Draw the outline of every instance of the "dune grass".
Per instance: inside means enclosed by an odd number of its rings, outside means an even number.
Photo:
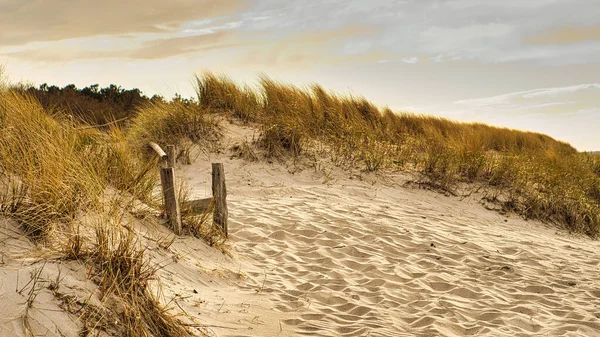
[[[573,231],[596,237],[600,234],[600,206],[598,160],[589,154],[578,153],[573,147],[543,134],[513,130],[474,123],[460,123],[441,118],[405,113],[395,113],[388,109],[381,109],[361,97],[331,93],[317,85],[301,88],[275,81],[265,76],[261,76],[258,87],[240,86],[225,76],[206,73],[196,78],[199,105],[212,111],[225,113],[246,122],[258,123],[262,133],[257,142],[270,157],[299,156],[314,149],[315,143],[327,147],[332,160],[340,166],[357,165],[367,172],[388,169],[409,170],[421,174],[421,184],[452,193],[460,184],[467,183],[484,191],[486,201],[500,205],[504,211],[511,211],[528,218],[557,223]]]
[[[124,219],[133,200],[151,200],[156,180],[156,161],[135,156],[135,151],[120,129],[104,132],[83,126],[62,118],[63,113],[44,109],[34,97],[4,86],[0,91],[0,214],[17,220],[26,235],[47,249],[54,249],[65,259],[78,259],[92,266],[92,279],[96,281],[104,299],[118,299],[120,305],[109,307],[110,311],[84,310],[82,336],[96,335],[102,330],[113,331],[117,335],[137,337],[158,336],[170,336],[177,337],[190,335],[183,323],[165,306],[161,304],[150,290],[149,283],[156,269],[145,256],[146,248],[137,241],[138,236],[132,232]],[[92,216],[98,221],[85,221]]]
[[[118,335],[135,337],[140,336],[161,336],[182,337],[191,335],[184,325],[172,314],[167,306],[160,304],[156,296],[150,289],[149,282],[153,280],[158,267],[150,263],[146,256],[146,250],[137,242],[138,237],[130,231],[122,227],[118,229],[113,226],[105,224],[96,227],[95,245],[93,259],[103,300],[109,300],[117,303],[115,315],[118,323],[114,329]],[[92,325],[105,324],[104,317],[98,317]]]
[[[147,144],[151,141],[163,146],[174,145],[178,150],[177,158],[185,162],[190,162],[190,150],[193,144],[205,147],[211,147],[213,143],[219,139],[221,135],[218,123],[213,117],[195,103],[185,103],[180,101],[168,102],[157,101],[148,103],[141,106],[132,120],[131,126],[127,131],[127,138],[132,147],[138,149],[147,149]]]
[[[57,221],[73,218],[78,211],[98,202],[103,189],[102,178],[86,158],[91,152],[87,145],[87,134],[76,132],[71,124],[59,122],[46,113],[31,97],[12,92],[6,92],[0,98],[0,172],[2,187],[0,198],[0,211],[7,213],[20,222],[26,232],[32,237],[39,238]]]
[[[190,150],[195,143],[208,148],[218,143],[221,134],[216,113],[223,113],[246,123],[255,123],[261,132],[255,144],[244,143],[233,149],[235,155],[248,160],[258,160],[260,155],[282,159],[325,154],[336,164],[343,167],[357,167],[365,171],[405,170],[418,173],[421,185],[452,193],[465,184],[481,191],[485,201],[525,217],[556,223],[576,232],[598,237],[600,232],[600,155],[579,153],[571,146],[544,135],[476,124],[459,123],[439,118],[401,113],[379,108],[361,97],[331,93],[317,85],[301,88],[277,82],[263,75],[257,87],[241,86],[226,77],[207,73],[197,78],[198,102],[177,100],[170,102],[158,100],[141,105],[131,117],[130,126],[119,125],[97,128],[69,119],[69,111],[43,107],[34,97],[3,82],[0,68],[0,214],[18,220],[25,234],[42,245],[56,236],[65,239],[58,246],[65,259],[77,259],[89,264],[104,299],[119,302],[108,315],[95,310],[86,314],[83,335],[94,335],[100,329],[112,329],[120,336],[187,336],[189,332],[181,322],[149,289],[156,268],[146,256],[145,249],[125,219],[133,203],[140,201],[156,207],[158,159],[144,151],[148,141],[178,146],[180,160],[190,161]],[[184,211],[184,225],[188,232],[213,244],[222,244],[222,237],[207,222],[207,214],[196,216]],[[96,218],[91,226],[81,219],[88,215]],[[182,186],[180,196],[182,201],[188,198]],[[253,151],[257,145],[262,151]]]

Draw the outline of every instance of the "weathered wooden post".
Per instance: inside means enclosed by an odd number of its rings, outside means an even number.
[[[167,155],[162,149],[159,145],[153,142],[149,142],[149,144],[148,144],[157,154],[160,158],[162,160],[166,158],[167,156]]]
[[[173,145],[167,145],[166,149],[167,159],[167,167],[175,167],[176,159],[175,150],[175,146]]]
[[[213,222],[219,225],[227,238],[228,236],[228,226],[227,222],[228,218],[228,211],[226,199],[227,195],[226,189],[224,169],[222,163],[212,163],[212,188],[214,204]]]
[[[180,210],[176,193],[174,168],[170,167],[165,168],[161,168],[160,174],[165,206],[165,208],[169,223],[173,230],[175,234],[180,235],[182,234],[182,226]]]
[[[162,163],[166,163],[166,167],[162,167],[160,171],[162,190],[164,199],[165,209],[169,224],[175,234],[182,235],[182,226],[181,213],[176,191],[176,186],[174,170],[176,155],[176,150],[174,145],[168,145],[166,153],[157,143],[149,142],[149,146],[157,153]],[[213,222],[220,227],[224,235],[228,238],[228,211],[226,199],[227,195],[226,189],[224,169],[222,163],[212,163],[212,191],[213,197],[209,198],[187,201],[183,206],[196,213],[203,213],[207,211],[212,203],[214,207],[213,216]]]

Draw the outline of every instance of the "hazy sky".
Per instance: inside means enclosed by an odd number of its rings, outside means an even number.
[[[225,0],[151,0],[137,1],[0,0],[0,60],[13,81],[26,80],[39,84],[45,82],[60,85],[74,83],[80,87],[96,83],[107,85],[111,83],[140,88],[147,94],[159,93],[170,97],[175,91],[191,97],[193,74],[207,70],[222,72],[239,81],[253,81],[261,71],[276,79],[296,84],[320,83],[328,89],[362,95],[378,104],[399,111],[422,112],[464,121],[480,121],[497,125],[542,132],[571,143],[580,150],[600,150],[600,1],[596,0],[298,0],[265,0],[247,1]]]

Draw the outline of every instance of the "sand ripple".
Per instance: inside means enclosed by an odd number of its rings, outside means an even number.
[[[307,336],[442,336],[486,335],[491,336],[546,335],[550,336],[585,335],[600,335],[600,286],[598,244],[585,239],[563,239],[549,230],[513,218],[507,223],[498,215],[459,201],[418,191],[422,195],[410,200],[391,188],[381,187],[375,192],[355,186],[337,190],[319,186],[307,188],[280,189],[259,198],[231,198],[231,231],[235,250],[264,272],[251,272],[245,290],[260,288],[272,295],[272,307],[277,311],[294,314],[295,318],[282,321],[288,331]]]
[[[206,158],[181,170],[196,191],[205,192],[210,183],[210,161],[224,161],[228,185],[231,244],[235,262],[246,277],[224,292],[222,285],[212,290],[230,303],[239,295],[251,305],[244,317],[221,314],[229,305],[216,302],[217,311],[202,311],[203,316],[215,316],[217,324],[233,324],[238,330],[218,329],[219,336],[540,336],[600,336],[600,242],[570,236],[538,223],[525,221],[514,216],[506,217],[487,210],[475,200],[461,200],[426,191],[402,187],[407,176],[348,178],[348,173],[333,169],[326,177],[323,171],[306,170],[292,174],[279,164],[247,163],[220,155],[215,158]],[[250,137],[251,129],[229,125],[228,138]],[[253,317],[258,315],[263,322],[260,333]]]

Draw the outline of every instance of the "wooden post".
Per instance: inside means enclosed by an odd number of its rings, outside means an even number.
[[[167,159],[167,167],[175,167],[176,159],[175,150],[175,146],[173,145],[167,145],[166,149]]]
[[[226,237],[228,237],[228,226],[227,222],[228,216],[228,210],[226,200],[227,195],[226,190],[224,170],[222,163],[212,163],[212,190],[213,194],[214,206],[213,222],[219,225],[223,231]]]
[[[169,223],[176,235],[182,235],[182,226],[181,219],[180,210],[176,193],[174,169],[171,167],[166,168],[161,168],[160,173],[164,199],[165,208]]]

